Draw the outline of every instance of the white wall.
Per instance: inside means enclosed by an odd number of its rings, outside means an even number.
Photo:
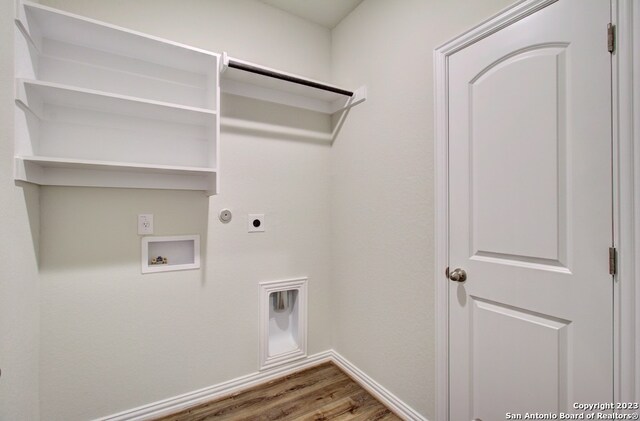
[[[0,254],[2,261],[0,272],[0,368],[2,372],[0,379],[0,420],[38,420],[38,296],[37,251],[39,223],[38,188],[30,185],[16,186],[13,181],[13,109],[14,105],[13,52],[13,0],[1,0],[0,5],[0,240]]]
[[[335,319],[334,348],[373,378],[429,419],[435,419],[434,249],[433,108],[433,51],[435,47],[480,22],[509,4],[510,0],[467,1],[463,0],[366,0],[332,31],[333,82],[347,86],[367,84],[369,100],[352,110],[331,152],[332,254],[332,275],[333,311]]]
[[[198,192],[41,187],[41,419],[71,421],[102,416],[195,390],[258,370],[258,281],[309,276],[309,353],[330,349],[329,272],[329,146],[264,136],[222,128],[220,195],[209,198]],[[330,31],[250,0],[160,0],[115,1],[91,0],[47,0],[48,5],[214,51],[228,50],[234,56],[322,79],[330,76]],[[199,271],[140,275],[139,238],[136,233],[136,214],[154,213],[156,235],[201,234],[205,267]],[[317,115],[226,96],[222,100],[222,115],[254,121],[259,120],[309,129],[328,130],[328,119]],[[245,222],[247,213],[266,213],[266,233],[248,235]],[[232,210],[235,218],[226,226],[218,221],[217,212],[226,206]]]
[[[47,0],[42,3],[214,51],[226,50],[238,57],[349,86],[368,85],[370,99],[352,110],[333,148],[283,137],[261,137],[243,130],[222,129],[221,193],[209,199],[195,192],[42,187],[15,187],[11,180],[12,86],[11,0],[2,0],[0,35],[0,179],[1,255],[8,260],[0,281],[0,420],[38,420],[38,381],[42,420],[89,419],[159,400],[255,371],[258,359],[258,281],[310,276],[309,353],[334,348],[429,419],[434,419],[433,186],[433,134],[432,48],[508,5],[509,0],[462,1],[366,0],[332,32],[251,0]],[[139,237],[135,234],[137,213],[155,213],[156,235],[195,233],[202,235],[205,267],[200,271],[139,275]],[[318,130],[327,130],[328,121],[313,114],[226,96],[223,100],[223,116]],[[246,213],[267,214],[267,233],[246,234]],[[231,207],[235,220],[223,226],[215,216],[220,208]],[[39,226],[41,285],[38,289],[36,251]]]

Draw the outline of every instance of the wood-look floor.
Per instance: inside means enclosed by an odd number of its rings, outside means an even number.
[[[401,420],[398,417],[356,383],[333,363],[326,363],[298,372],[214,401],[199,405],[175,414],[157,419],[163,421],[273,420]]]

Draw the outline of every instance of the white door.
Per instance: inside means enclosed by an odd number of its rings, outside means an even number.
[[[574,412],[573,403],[610,402],[613,396],[613,284],[608,265],[608,250],[612,243],[611,133],[611,71],[606,32],[611,7],[607,0],[560,0],[449,56],[449,209],[450,271],[460,268],[467,272],[466,282],[449,281],[450,420],[504,421],[507,413]]]

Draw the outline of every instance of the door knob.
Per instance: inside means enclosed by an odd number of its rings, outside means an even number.
[[[449,273],[449,279],[456,282],[465,282],[467,278],[467,274],[464,270],[460,268],[456,268],[456,269]]]

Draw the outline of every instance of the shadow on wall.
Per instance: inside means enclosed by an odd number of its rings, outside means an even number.
[[[20,181],[15,181],[16,186],[22,189],[26,208],[35,258],[38,268],[40,267],[40,238],[39,193],[39,186],[33,184]]]
[[[141,271],[141,237],[137,232],[137,214],[154,214],[154,236],[162,236],[196,234],[201,236],[201,256],[206,256],[209,204],[209,197],[200,191],[68,187],[41,186],[40,191],[40,271],[63,271],[126,267],[126,272],[139,275]]]
[[[330,115],[314,111],[228,94],[221,94],[221,130],[224,131],[291,141],[330,145],[337,135],[348,112],[347,110]]]

